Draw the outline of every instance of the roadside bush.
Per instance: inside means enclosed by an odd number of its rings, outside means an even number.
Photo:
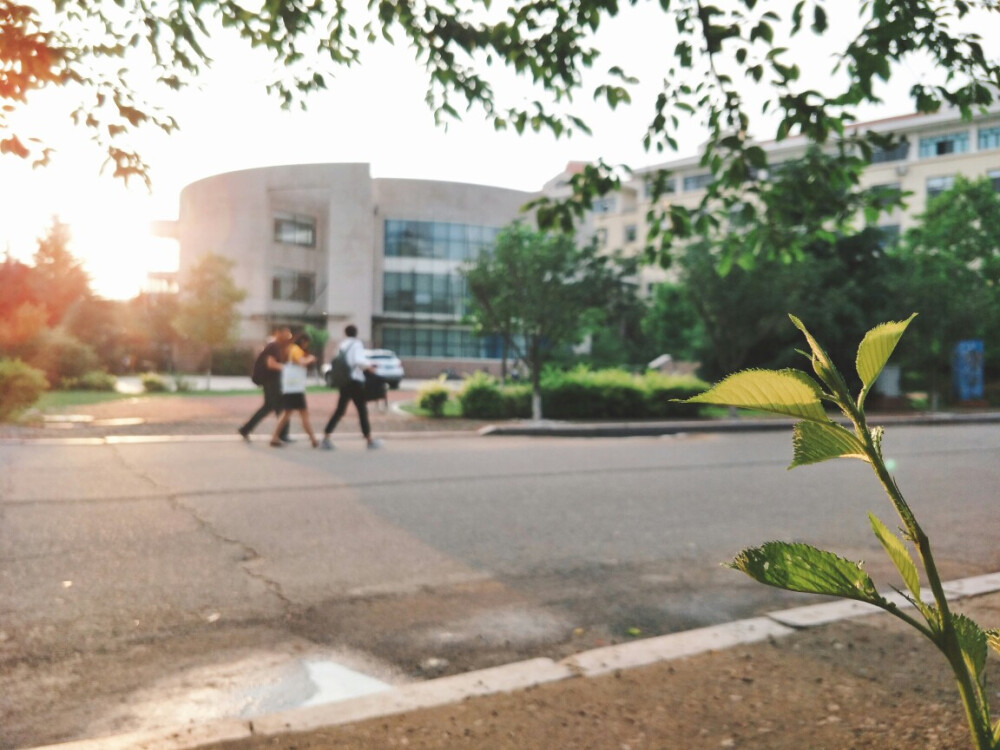
[[[496,419],[504,417],[504,401],[498,381],[493,377],[484,373],[478,372],[467,378],[458,396],[463,416],[476,419]]]
[[[709,384],[692,375],[676,376],[663,375],[657,372],[647,372],[642,376],[646,397],[647,413],[650,418],[690,418],[698,416],[700,407],[696,404],[676,403],[671,399],[687,399],[708,390]]]
[[[51,387],[62,383],[63,379],[79,378],[88,373],[99,369],[100,364],[99,359],[93,348],[61,328],[43,330],[29,345],[25,358],[28,364],[42,371]]]
[[[532,392],[530,384],[523,384],[506,385],[501,388],[502,411],[504,418],[519,418],[526,419],[531,417],[531,398]]]
[[[112,392],[117,389],[117,378],[106,371],[95,370],[84,374],[78,377],[63,378],[60,384],[60,390],[76,390],[93,391]]]
[[[140,378],[144,391],[148,393],[167,392],[169,388],[164,378],[158,374],[154,373],[143,373]]]
[[[189,392],[193,390],[193,385],[190,380],[179,375],[174,375],[173,379],[174,389],[177,392]]]
[[[42,372],[17,359],[2,359],[0,363],[0,421],[6,421],[15,417],[34,404],[47,388],[46,378]]]
[[[252,349],[243,347],[226,347],[213,350],[212,357],[212,368],[213,374],[231,376],[249,375],[255,358],[255,353]]]
[[[431,413],[432,416],[439,417],[443,416],[445,406],[451,395],[451,390],[440,381],[430,381],[419,388],[417,402],[418,407]]]

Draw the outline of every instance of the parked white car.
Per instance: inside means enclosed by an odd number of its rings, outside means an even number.
[[[390,388],[397,389],[404,376],[404,370],[400,360],[393,351],[385,349],[365,349],[365,357],[374,365],[375,373],[388,384]],[[325,363],[322,369],[324,380],[329,387],[333,387],[330,372],[330,363]]]

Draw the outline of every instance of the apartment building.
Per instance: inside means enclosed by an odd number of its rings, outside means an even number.
[[[971,178],[988,177],[1000,191],[1000,107],[994,107],[989,113],[965,122],[954,109],[929,115],[909,115],[856,124],[851,130],[894,135],[900,145],[890,150],[877,151],[863,175],[862,186],[867,188],[882,187],[910,192],[906,207],[880,217],[879,224],[889,236],[896,235],[913,225],[924,210],[928,199],[952,186],[957,175]],[[646,214],[651,204],[647,184],[652,174],[660,170],[670,170],[667,194],[661,200],[664,206],[672,204],[693,207],[702,199],[711,176],[699,163],[700,156],[691,156],[638,169],[618,193],[604,197],[595,204],[590,224],[600,243],[611,250],[620,249],[628,253],[641,253],[647,231]],[[803,137],[760,143],[772,166],[803,156],[808,144]],[[645,269],[641,283],[644,288],[666,277],[660,269]]]

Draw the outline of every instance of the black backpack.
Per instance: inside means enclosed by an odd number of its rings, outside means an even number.
[[[264,384],[268,369],[267,365],[268,351],[269,347],[265,347],[256,358],[253,365],[251,375],[251,379],[254,384],[260,386]]]

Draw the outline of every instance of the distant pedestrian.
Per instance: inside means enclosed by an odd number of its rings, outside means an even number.
[[[283,413],[272,437],[270,445],[274,447],[282,447],[281,432],[287,429],[292,413],[297,412],[300,416],[303,427],[314,448],[318,447],[319,443],[314,434],[310,423],[305,395],[308,367],[316,362],[316,357],[309,352],[309,337],[304,333],[298,335],[286,348],[283,358],[283,365],[281,373],[281,384]]]
[[[357,337],[358,332],[356,326],[348,325],[345,329],[346,337],[337,350],[344,353],[348,364],[351,368],[351,375],[348,384],[340,388],[337,406],[325,427],[322,445],[325,450],[334,450],[330,437],[346,411],[349,402],[354,402],[360,422],[361,430],[369,449],[377,449],[382,445],[381,441],[372,437],[367,407],[365,384],[365,372],[374,373],[374,365],[366,358],[364,345]]]
[[[273,412],[280,418],[283,409],[281,389],[282,355],[283,349],[292,338],[292,331],[286,326],[277,326],[273,331],[272,336],[256,360],[253,369],[253,381],[263,388],[264,403],[238,431],[244,441],[250,442],[250,434],[267,415]],[[279,437],[281,441],[289,442],[287,423],[285,429]]]

